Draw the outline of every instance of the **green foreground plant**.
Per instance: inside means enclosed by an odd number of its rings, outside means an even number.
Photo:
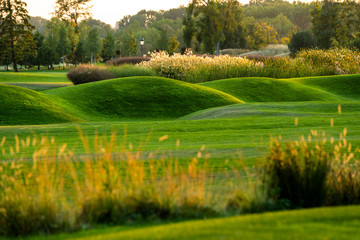
[[[352,145],[346,141],[347,129],[344,129],[336,143],[332,136],[329,141],[325,136],[325,132],[312,131],[307,140],[303,137],[298,141],[290,143],[281,144],[280,139],[276,139],[271,142],[271,150],[266,162],[259,172],[258,183],[250,185],[250,191],[237,193],[228,203],[228,208],[242,212],[259,212],[273,210],[316,207],[325,206],[351,205],[360,203],[360,175],[359,148],[353,149]]]
[[[360,181],[359,148],[354,149],[346,139],[346,128],[341,134],[337,142],[332,138],[326,138],[325,134],[312,131],[307,140],[303,137],[298,141],[283,145],[277,140],[272,141],[271,150],[267,161],[262,168],[258,169],[260,175],[253,175],[254,170],[243,167],[238,170],[234,169],[229,176],[231,181],[226,194],[220,200],[213,176],[217,173],[207,166],[205,146],[201,147],[195,158],[185,163],[165,156],[160,160],[156,160],[157,152],[146,152],[141,149],[149,140],[150,134],[137,148],[127,141],[127,132],[119,143],[115,132],[108,137],[95,134],[93,142],[79,130],[81,140],[86,151],[84,155],[78,156],[64,144],[57,144],[54,137],[28,137],[21,139],[15,135],[15,145],[7,145],[7,139],[3,137],[0,143],[1,155],[10,154],[14,160],[0,162],[0,236],[22,236],[34,234],[48,234],[64,231],[71,231],[83,229],[101,224],[109,225],[158,220],[177,220],[223,216],[236,213],[250,213],[285,209],[354,204],[360,204]],[[31,160],[21,155],[28,149],[34,149]],[[157,139],[161,142],[167,140],[168,134]],[[249,184],[243,183],[244,170]],[[180,147],[179,139],[175,146]]]

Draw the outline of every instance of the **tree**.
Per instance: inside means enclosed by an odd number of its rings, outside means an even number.
[[[174,36],[176,35],[172,36],[169,47],[169,54],[173,54],[178,48],[180,44],[179,40],[178,42],[176,36]]]
[[[112,33],[110,31],[102,41],[102,47],[101,56],[104,62],[105,62],[113,58],[116,53],[116,50],[115,39]]]
[[[170,40],[169,36],[168,31],[162,28],[161,28],[157,30],[161,31],[160,32],[160,37],[157,42],[156,47],[157,49],[167,51],[169,48]]]
[[[42,34],[38,31],[36,31],[34,35],[34,39],[36,42],[36,46],[37,56],[35,59],[34,57],[32,62],[33,64],[38,66],[38,70],[40,70],[41,61],[40,60],[39,49],[43,46],[44,42],[44,35]]]
[[[312,31],[317,40],[317,43],[320,48],[326,48],[324,49],[330,48],[335,35],[335,31],[337,24],[338,3],[333,1],[325,0],[322,7],[317,4],[315,9],[311,13],[313,17],[312,22],[313,26],[312,27]]]
[[[84,19],[90,16],[91,16],[90,9],[93,6],[89,6],[89,2],[92,0],[56,0],[55,6],[55,10],[54,15],[58,18],[68,22],[70,22],[74,25],[75,29],[75,32],[78,33],[78,27],[79,21],[80,19]]]
[[[1,46],[0,53],[3,59],[11,59],[13,66],[15,72],[18,72],[17,63],[23,60],[26,55],[36,55],[35,45],[37,45],[33,39],[32,31],[34,28],[29,22],[30,18],[26,9],[26,3],[19,0],[2,0],[0,3],[0,40]]]
[[[57,61],[58,59],[55,52],[54,48],[49,46],[48,43],[44,42],[44,44],[39,48],[38,53],[38,58],[41,65],[49,67],[48,68],[48,69],[53,68],[53,63]]]
[[[212,49],[216,48],[216,54],[220,54],[220,44],[221,40],[226,32],[230,33],[234,32],[243,19],[243,11],[239,4],[238,0],[198,0],[197,3],[198,14],[200,15],[200,24],[202,35],[202,40],[205,46],[206,51],[210,53]]]
[[[311,31],[302,31],[304,32],[299,32],[293,35],[288,46],[290,51],[293,56],[295,56],[298,51],[307,49],[314,48],[316,44],[316,41]]]
[[[85,45],[86,45],[85,40],[81,39],[80,39],[76,47],[76,49],[74,53],[74,59],[73,57],[72,61],[76,66],[79,63],[83,63],[85,60],[86,56],[86,52]]]
[[[67,55],[71,53],[71,44],[68,32],[66,26],[63,22],[60,26],[58,33],[58,40],[57,44],[56,49],[57,54],[61,57],[63,65],[63,69],[65,69],[65,59]]]
[[[96,28],[92,28],[88,33],[88,35],[86,41],[86,46],[87,50],[91,57],[91,64],[95,63],[96,65],[96,57],[98,54],[101,48],[101,41],[99,37],[99,33],[97,29]]]
[[[183,37],[185,44],[187,48],[191,48],[191,44],[192,40],[193,37],[196,32],[194,16],[193,17],[196,4],[196,1],[193,0],[189,5],[186,10],[186,16],[184,16],[182,22],[184,26],[183,31]]]

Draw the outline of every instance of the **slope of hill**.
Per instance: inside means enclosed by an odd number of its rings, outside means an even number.
[[[56,102],[50,99],[47,95],[31,90],[19,87],[1,84],[0,85],[0,125],[4,125],[33,124],[31,125],[42,124],[69,122],[81,121],[82,120],[68,113]]]
[[[57,98],[62,100],[63,104],[67,106],[69,111],[80,116],[93,119],[105,117],[128,118],[176,118],[197,111],[213,107],[242,103],[241,101],[232,96],[214,89],[169,79],[157,77],[130,77],[103,81],[62,88],[46,91],[46,93]]]

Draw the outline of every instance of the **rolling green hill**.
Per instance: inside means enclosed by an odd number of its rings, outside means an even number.
[[[109,118],[176,118],[200,110],[220,106],[241,103],[241,101],[232,96],[214,89],[169,79],[157,77],[130,77],[103,81],[62,88],[46,91],[47,94],[63,100],[63,104],[68,106],[68,111],[88,119],[93,119],[105,117]]]
[[[180,118],[180,120],[190,120],[209,119],[232,118],[251,116],[266,117],[287,117],[291,116],[296,117],[329,117],[338,113],[338,106],[341,105],[341,114],[344,115],[356,117],[360,117],[360,101],[338,101],[334,102],[330,101],[318,102],[313,102],[288,102],[282,103],[278,102],[268,103],[250,103],[227,106],[220,107],[199,111]]]
[[[80,121],[80,119],[68,113],[56,102],[50,99],[47,95],[31,90],[19,87],[0,84],[0,125],[23,125],[30,124],[32,125],[41,124],[58,123]]]
[[[339,96],[323,90],[301,84],[296,81],[258,77],[254,78],[239,78],[220,80],[202,83],[200,85],[216,89],[232,95],[237,98],[245,102],[278,102],[301,101],[332,101],[342,99]]]
[[[353,74],[355,75],[350,75],[328,76],[318,77],[296,78],[287,80],[288,82],[292,82],[304,84],[308,86],[314,87],[337,95],[345,98],[350,99],[360,100],[360,74]]]

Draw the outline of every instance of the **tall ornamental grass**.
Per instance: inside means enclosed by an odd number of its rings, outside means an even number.
[[[333,48],[335,49],[324,50],[314,49],[304,50],[297,53],[297,58],[303,58],[305,61],[310,63],[311,65],[319,67],[322,66],[326,67],[331,75],[346,74],[354,74],[360,72],[360,51],[353,49],[353,50],[345,48]]]
[[[2,138],[0,149],[3,154],[11,154],[13,160],[0,162],[0,236],[21,236],[37,234],[48,234],[64,231],[73,231],[101,224],[123,224],[131,222],[212,217],[219,214],[215,206],[213,192],[206,189],[213,184],[209,168],[204,164],[198,163],[204,155],[201,148],[197,158],[193,158],[189,163],[182,164],[170,158],[154,161],[155,153],[144,153],[141,149],[133,150],[134,147],[125,141],[118,142],[115,132],[110,137],[95,135],[93,143],[79,131],[86,151],[86,155],[78,156],[65,144],[57,144],[54,138],[42,137],[29,137],[16,141],[15,145],[7,145],[7,138]],[[31,159],[21,157],[21,153],[32,149],[33,155]],[[158,141],[164,141],[167,136],[162,136]]]
[[[228,202],[227,209],[244,213],[286,209],[318,207],[323,206],[332,206],[360,204],[360,149],[352,146],[346,139],[347,129],[344,129],[337,141],[333,137],[327,139],[324,132],[313,131],[307,138],[302,137],[299,141],[286,143],[282,143],[281,139],[276,139],[271,142],[271,150],[263,167],[259,169],[258,176],[256,184],[252,184],[247,190],[236,193]]]
[[[201,148],[196,157],[187,162],[179,162],[171,158],[156,159],[156,154],[142,151],[142,142],[136,147],[126,141],[126,132],[120,141],[115,132],[109,136],[101,136],[96,133],[92,141],[79,130],[85,153],[78,157],[66,144],[57,144],[55,138],[33,136],[21,139],[15,135],[15,144],[7,144],[8,140],[3,136],[0,143],[1,154],[13,160],[0,161],[0,238],[4,236],[11,237],[79,230],[103,224],[109,225],[168,220],[179,220],[220,216],[239,213],[250,213],[285,209],[356,204],[360,204],[360,179],[359,148],[354,148],[346,139],[346,128],[337,139],[329,138],[322,132],[314,131],[307,137],[291,143],[283,144],[281,139],[272,141],[268,157],[263,166],[257,169],[258,176],[245,167],[241,170],[227,171],[222,173],[229,181],[217,181],[215,176],[221,173],[212,171],[206,164],[205,146]],[[28,151],[34,152],[31,159],[25,158],[22,153]],[[168,135],[159,138],[159,142],[166,141]],[[244,183],[244,169],[249,183]],[[180,140],[175,144],[179,146]]]
[[[285,78],[331,75],[341,74],[360,73],[360,56],[359,52],[348,49],[333,49],[329,50],[307,50],[299,52],[294,60],[289,57],[277,57],[255,56],[233,57],[226,55],[222,55],[213,57],[192,55],[190,51],[186,55],[175,54],[170,56],[165,52],[153,53],[151,57],[150,61],[140,63],[139,66],[151,69],[158,73],[160,76],[175,79],[192,83],[204,82],[222,79],[242,77],[260,77]]]
[[[252,73],[261,71],[262,65],[253,61],[240,57],[231,57],[227,55],[215,56],[216,57],[198,56],[189,53],[185,55],[175,54],[171,56],[165,52],[156,52],[151,55],[150,61],[140,63],[139,66],[152,69],[160,75],[160,76],[184,81],[192,83],[196,83],[234,77],[247,76],[251,76]]]

